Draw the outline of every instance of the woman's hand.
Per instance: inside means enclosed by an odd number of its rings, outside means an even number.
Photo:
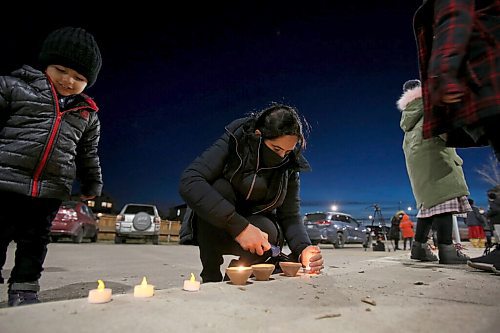
[[[249,224],[235,239],[243,249],[252,253],[255,253],[260,256],[264,254],[264,252],[270,249],[272,247],[268,241],[268,237],[267,233],[263,232],[258,228],[251,224]]]
[[[310,245],[303,250],[301,254],[301,262],[303,266],[310,268],[310,273],[319,273],[324,267],[324,261],[319,247]]]

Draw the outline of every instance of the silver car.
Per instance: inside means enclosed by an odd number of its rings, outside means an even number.
[[[127,238],[142,238],[151,240],[154,245],[159,244],[160,226],[161,219],[156,206],[145,204],[126,204],[119,213],[116,218],[115,231],[115,243],[124,243]]]
[[[303,221],[310,239],[313,244],[324,243],[328,243],[333,244],[335,248],[342,248],[347,243],[358,243],[363,245],[363,247],[367,247],[369,243],[369,231],[364,227],[355,219],[351,215],[339,212],[313,212],[305,214]]]

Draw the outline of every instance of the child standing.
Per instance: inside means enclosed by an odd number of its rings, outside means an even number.
[[[402,234],[403,240],[403,249],[406,250],[406,244],[408,240],[410,250],[412,247],[414,234],[414,225],[410,218],[407,214],[404,213],[402,219],[401,217],[400,225],[400,229]]]
[[[101,195],[102,183],[101,169],[97,152],[100,130],[100,124],[97,115],[98,108],[93,100],[83,93],[84,89],[93,85],[101,67],[101,54],[93,36],[81,28],[66,27],[51,32],[44,41],[39,56],[41,70],[25,65],[8,76],[0,76],[0,222],[2,229],[0,236],[0,269],[5,264],[7,247],[12,240],[17,244],[14,266],[8,281],[8,306],[38,303],[39,280],[47,250],[50,226],[62,201],[68,198],[75,176],[80,180],[83,201]],[[4,282],[0,274],[0,283]]]

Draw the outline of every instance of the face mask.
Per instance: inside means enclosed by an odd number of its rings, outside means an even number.
[[[262,141],[261,148],[261,161],[265,167],[273,167],[278,165],[284,161],[287,157],[282,158],[275,152],[271,149],[263,142]]]

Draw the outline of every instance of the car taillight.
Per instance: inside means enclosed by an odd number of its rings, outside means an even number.
[[[125,221],[125,216],[120,214],[119,213],[116,217],[116,221]]]
[[[331,222],[326,220],[322,220],[324,221],[318,221],[317,224],[320,225],[331,225]]]
[[[154,221],[155,224],[160,224],[161,222],[161,218],[156,216],[155,216],[153,221]]]

